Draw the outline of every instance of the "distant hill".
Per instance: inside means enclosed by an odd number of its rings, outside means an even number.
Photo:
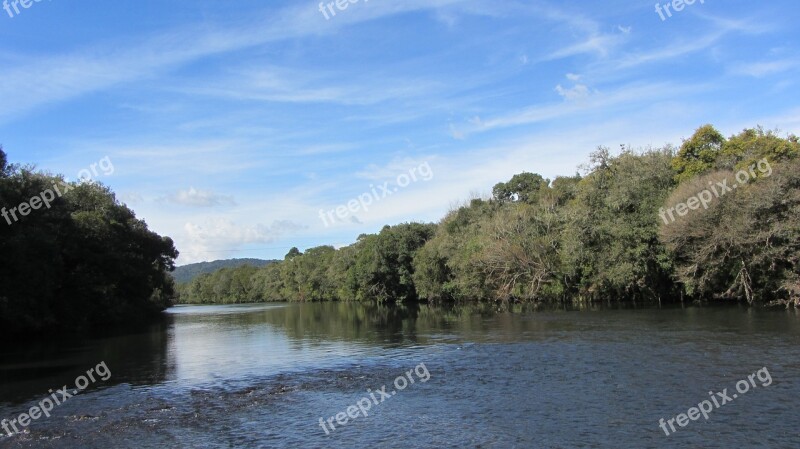
[[[223,268],[233,268],[245,265],[250,265],[256,267],[262,267],[277,261],[272,260],[250,259],[230,259],[228,260],[220,260],[209,262],[203,262],[177,267],[172,275],[176,282],[180,284],[190,282],[195,278],[202,274],[215,272]]]

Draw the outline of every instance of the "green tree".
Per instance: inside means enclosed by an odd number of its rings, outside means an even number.
[[[415,253],[432,237],[435,231],[435,225],[429,224],[410,223],[391,227],[387,226],[376,236],[372,236],[362,239],[359,253],[351,269],[352,277],[356,287],[356,300],[374,300],[380,302],[400,302],[417,300],[418,296],[413,280],[414,272],[413,262]]]
[[[301,256],[302,254],[297,247],[292,247],[290,251],[288,252],[284,258],[284,260],[291,260],[298,256]]]
[[[680,181],[685,180],[708,171],[714,167],[721,150],[726,141],[723,135],[711,125],[705,125],[696,130],[696,131],[690,139],[684,141],[672,163],[673,169],[677,172],[676,180]]]
[[[523,172],[512,177],[508,182],[496,184],[493,189],[493,198],[498,201],[503,202],[509,202],[518,201],[531,204],[537,203],[542,194],[549,189],[549,181],[538,174]]]
[[[733,170],[746,169],[761,160],[766,158],[769,162],[774,163],[795,159],[800,155],[800,145],[796,136],[790,136],[784,139],[778,136],[772,131],[765,131],[760,127],[743,130],[740,134],[731,137],[724,144],[715,168]]]
[[[477,262],[485,249],[487,241],[484,237],[484,227],[504,205],[499,202],[474,199],[467,205],[451,211],[440,223],[433,238],[419,251],[415,258],[415,275],[414,280],[420,296],[431,301],[453,300],[458,301],[472,301],[491,298],[496,296],[487,283],[485,272]]]
[[[563,275],[567,288],[579,297],[591,299],[643,299],[652,300],[671,296],[671,266],[664,247],[659,241],[657,219],[659,209],[674,185],[671,163],[673,156],[672,148],[649,150],[640,155],[627,151],[614,158],[602,149],[593,157],[599,164],[581,181],[576,199],[565,212],[567,224],[562,235],[562,259],[565,271]]]
[[[17,214],[17,221],[0,223],[0,252],[15,255],[0,260],[0,324],[4,332],[24,332],[48,329],[85,329],[93,326],[144,320],[170,306],[175,295],[175,287],[169,273],[174,267],[174,260],[178,255],[171,239],[155,234],[126,207],[118,202],[109,188],[98,184],[68,184],[59,176],[51,176],[25,168],[5,165],[5,176],[0,177],[0,204],[12,208],[22,203],[33,204],[31,199],[50,192],[55,199],[48,206],[29,211],[27,215]],[[56,186],[63,190],[63,197],[55,194]]]

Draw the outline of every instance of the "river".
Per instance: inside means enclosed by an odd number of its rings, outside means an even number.
[[[177,307],[166,311],[163,321],[142,330],[85,338],[63,338],[41,342],[4,341],[0,356],[0,419],[17,419],[33,407],[50,408],[44,400],[63,402],[30,423],[23,433],[0,436],[0,448],[659,448],[698,447],[798,448],[800,413],[800,312],[737,307],[624,308],[600,306],[577,310],[523,307],[499,310],[486,304],[460,307],[390,307],[353,303],[285,304]],[[717,401],[707,418],[674,420],[704,401]],[[67,398],[54,392],[67,385]]]

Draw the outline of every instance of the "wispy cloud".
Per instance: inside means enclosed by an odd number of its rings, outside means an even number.
[[[270,67],[250,67],[233,70],[209,80],[203,80],[187,86],[185,82],[180,86],[171,87],[173,91],[180,92],[190,95],[203,95],[228,98],[234,100],[293,103],[336,103],[346,105],[368,105],[399,98],[419,97],[430,94],[444,86],[422,79],[392,79],[387,76],[380,77],[380,83],[366,77],[360,79],[346,78],[340,73],[316,73],[312,76],[304,70],[268,66]],[[341,79],[349,79],[349,83],[342,83]]]
[[[800,61],[796,59],[785,59],[781,60],[747,63],[739,64],[733,67],[732,73],[740,75],[744,75],[759,78],[796,69],[800,66]]]
[[[568,46],[555,51],[544,58],[545,61],[559,59],[582,54],[589,54],[600,57],[607,57],[611,51],[619,45],[622,41],[620,35],[596,34],[588,37],[582,41]]]
[[[670,97],[679,93],[684,94],[703,90],[705,86],[682,86],[671,83],[665,83],[643,84],[639,83],[620,87],[611,91],[584,97],[585,101],[577,102],[568,102],[530,107],[490,119],[484,119],[478,124],[474,126],[473,131],[483,131],[514,126],[526,125],[548,121],[572,115],[584,115],[589,113],[607,110],[608,108],[625,105],[636,105]]]
[[[266,43],[333,32],[337,27],[410,11],[438,8],[461,3],[466,0],[409,0],[404,2],[378,3],[374,7],[355,10],[330,24],[320,21],[314,8],[291,6],[270,14],[263,14],[259,21],[247,18],[223,28],[205,26],[186,26],[136,41],[117,41],[112,44],[98,45],[68,54],[51,55],[37,54],[5,71],[4,83],[0,83],[0,98],[6,106],[0,112],[0,121],[17,118],[37,107],[55,102],[63,101],[122,84],[162,74],[203,58],[243,49]],[[305,94],[312,97],[326,94],[325,89]],[[284,99],[302,98],[302,94],[286,94]]]

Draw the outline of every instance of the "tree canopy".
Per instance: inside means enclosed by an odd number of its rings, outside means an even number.
[[[64,329],[84,329],[91,326],[144,320],[171,305],[175,293],[172,279],[168,274],[174,267],[174,259],[179,255],[171,239],[154,233],[124,205],[118,202],[109,188],[95,183],[68,183],[61,177],[35,171],[29,167],[8,166],[5,152],[0,149],[0,206],[5,215],[0,221],[0,278],[0,332],[46,331]],[[46,208],[40,199],[53,197]],[[9,213],[15,208],[15,215]]]

